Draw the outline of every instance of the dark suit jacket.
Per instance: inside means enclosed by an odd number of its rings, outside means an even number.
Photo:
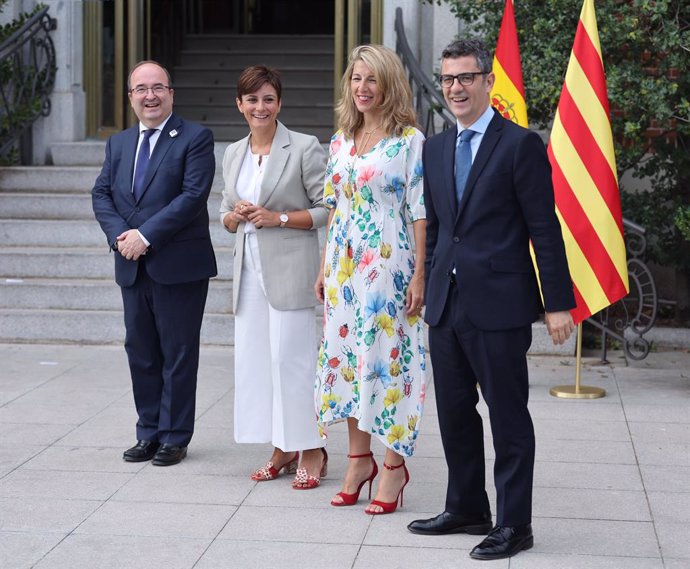
[[[432,326],[438,324],[449,292],[451,271],[454,267],[465,314],[477,328],[485,330],[503,330],[526,325],[536,320],[541,304],[536,278],[529,251],[530,238],[535,248],[546,312],[566,310],[575,306],[560,225],[556,217],[550,167],[544,145],[538,135],[495,114],[483,138],[472,166],[461,203],[457,206],[454,187],[454,161],[457,130],[452,128],[427,140],[423,152],[425,178],[424,195],[427,214],[427,240],[425,280],[426,321]]]
[[[113,136],[108,140],[103,167],[92,191],[93,209],[111,247],[117,236],[128,229],[137,228],[150,243],[144,264],[150,277],[161,284],[175,284],[206,279],[217,274],[216,262],[210,238],[207,202],[215,172],[214,143],[211,131],[195,123],[184,121],[173,113],[161,133],[152,153],[145,180],[145,189],[139,200],[135,201],[132,192],[133,171],[139,132],[137,125]],[[120,286],[127,287],[135,282],[139,261],[127,260],[119,254],[115,254],[115,279]]]

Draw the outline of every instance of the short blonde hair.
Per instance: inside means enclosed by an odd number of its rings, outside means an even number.
[[[341,97],[335,109],[338,119],[338,126],[348,138],[352,138],[357,130],[363,123],[363,116],[358,110],[354,102],[351,86],[351,80],[355,63],[360,60],[369,67],[376,78],[378,90],[382,97],[381,107],[382,111],[382,127],[387,135],[401,135],[404,128],[417,125],[417,117],[412,102],[412,93],[402,64],[396,53],[383,45],[364,45],[353,48],[348,60],[348,66],[341,80]]]

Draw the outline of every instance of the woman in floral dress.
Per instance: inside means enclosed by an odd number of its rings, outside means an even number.
[[[318,360],[316,399],[320,425],[325,426],[341,420],[348,420],[349,463],[342,489],[330,502],[335,506],[355,505],[363,486],[369,481],[369,496],[378,468],[370,448],[372,435],[387,447],[375,500],[365,508],[368,514],[392,513],[397,507],[409,478],[404,458],[413,455],[423,407],[426,359],[420,311],[423,303],[425,222],[421,156],[424,137],[413,125],[417,124],[410,89],[398,56],[383,46],[367,45],[354,48],[342,81],[342,97],[337,109],[340,128],[331,140],[323,201],[330,210],[321,272],[314,287],[318,298],[325,304],[324,337]],[[415,254],[410,232],[418,246]]]

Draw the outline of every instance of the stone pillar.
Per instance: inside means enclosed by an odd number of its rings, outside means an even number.
[[[403,21],[405,28],[407,40],[415,56],[419,59],[419,39],[420,31],[422,6],[420,2],[411,2],[403,0],[393,0],[384,2],[383,30],[383,44],[394,50],[396,46],[395,19],[396,11],[398,7],[402,9]]]
[[[51,97],[51,112],[47,117],[39,118],[33,126],[33,163],[37,165],[51,163],[50,146],[52,142],[67,142],[83,140],[85,136],[85,94],[83,90],[83,7],[81,2],[65,2],[61,0],[42,0],[49,8],[49,15],[57,21],[57,28],[51,35],[55,45],[57,70],[55,86]]]
[[[22,0],[9,0],[2,8],[2,12],[0,12],[0,27],[8,24],[17,18],[22,12],[26,11],[24,4],[30,5],[29,10],[36,4],[33,0],[28,0],[26,3]]]
[[[401,0],[385,1],[384,8],[384,45],[395,50],[396,36],[394,23],[396,8],[402,8],[405,28],[408,41],[424,72],[430,77],[439,69],[441,50],[459,34],[459,21],[446,4],[439,5]]]
[[[422,53],[421,65],[423,69],[428,70],[429,74],[440,72],[440,60],[441,54],[444,48],[459,35],[460,27],[460,21],[452,12],[447,4],[440,5],[427,5],[430,10],[425,11],[425,17],[426,21],[424,29],[433,31],[427,37]]]

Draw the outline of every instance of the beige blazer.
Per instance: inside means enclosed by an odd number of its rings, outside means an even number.
[[[258,205],[272,211],[284,212],[308,210],[312,218],[313,226],[311,230],[278,227],[262,228],[256,232],[264,282],[268,301],[277,310],[287,310],[313,307],[316,303],[313,287],[317,275],[320,259],[317,229],[326,224],[328,213],[323,204],[323,195],[326,154],[316,137],[289,130],[279,121],[261,186]],[[224,191],[220,211],[221,224],[226,213],[232,210],[239,197],[236,186],[249,141],[249,136],[232,144],[226,149],[223,160]],[[233,274],[233,308],[237,310],[240,288],[244,249],[244,222],[238,226],[235,244]]]

